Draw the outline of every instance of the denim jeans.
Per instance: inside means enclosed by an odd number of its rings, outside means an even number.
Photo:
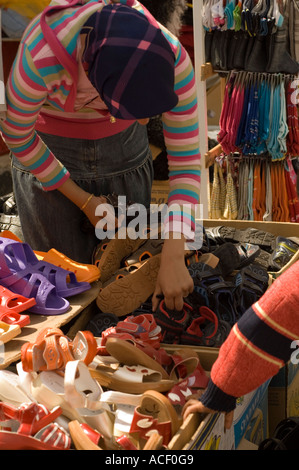
[[[119,195],[126,196],[128,201],[142,204],[149,208],[151,197],[151,189],[153,177],[153,169],[152,156],[149,148],[146,126],[142,126],[136,122],[127,129],[116,135],[93,141],[82,139],[76,139],[64,138],[41,133],[41,137],[55,155],[65,166],[69,171],[72,179],[85,190],[98,196],[115,193]],[[86,231],[86,218],[81,210],[57,190],[45,192],[40,183],[19,161],[16,157],[12,155],[12,175],[14,191],[22,228],[24,239],[34,250],[45,251],[54,248],[76,261],[90,264],[94,248],[99,242],[95,235],[94,229]]]

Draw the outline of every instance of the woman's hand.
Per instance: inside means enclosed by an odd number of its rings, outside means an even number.
[[[83,210],[85,214],[94,227],[101,221],[101,228],[106,231],[108,230],[114,232],[118,225],[118,221],[115,215],[115,211],[113,207],[109,204],[104,196],[93,196]]]
[[[183,237],[178,239],[174,238],[170,238],[164,241],[164,243],[161,255],[161,262],[155,290],[152,297],[152,307],[154,312],[157,308],[160,301],[159,296],[163,295],[167,309],[174,309],[179,311],[183,309],[184,297],[186,297],[193,291],[194,285],[193,281],[186,266],[184,253],[185,247],[185,240]]]
[[[87,192],[81,188],[70,178],[57,189],[63,194],[81,210],[82,210],[94,227],[105,218],[101,226],[102,230],[108,223],[108,228],[113,231],[118,225],[118,221],[115,215],[114,208],[111,207],[104,196],[95,196]]]
[[[199,400],[193,399],[189,399],[186,403],[183,408],[182,412],[183,420],[186,420],[189,415],[193,413],[197,413],[210,414],[216,413],[217,411],[206,408]],[[224,421],[224,425],[225,429],[230,429],[232,425],[233,421],[234,413],[235,412],[231,411],[227,413],[225,413]]]

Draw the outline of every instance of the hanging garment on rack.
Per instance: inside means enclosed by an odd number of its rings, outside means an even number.
[[[247,156],[239,154],[222,155],[215,160],[213,171],[214,175],[210,201],[210,218],[217,219],[287,222],[299,223],[299,200],[297,192],[297,175],[293,165],[293,161],[289,155],[283,161],[273,161],[270,154],[266,153],[261,156]]]
[[[291,56],[295,61],[299,62],[299,0],[289,0],[289,23],[290,45],[290,50]]]
[[[227,175],[226,190],[226,194],[225,205],[223,215],[224,218],[230,220],[234,220],[236,219],[238,215],[237,198],[237,194],[234,182],[233,180],[231,164],[228,158],[226,160]]]
[[[247,202],[248,216],[248,220],[254,220],[253,205],[253,200],[254,180],[254,161],[249,159],[246,159],[248,165],[249,165],[248,186],[248,195]]]
[[[295,74],[299,73],[299,35],[298,31],[299,21],[299,7],[298,0],[290,0],[282,2],[281,0],[250,0],[236,1],[228,0],[224,3],[220,0],[203,0],[203,23],[207,40],[206,60],[211,62],[215,71],[221,72],[235,69],[256,72],[283,73]]]
[[[219,123],[220,129],[217,138],[226,155],[237,152],[247,155],[260,155],[268,151],[272,157],[273,161],[283,160],[288,152],[296,157],[299,153],[299,130],[298,109],[293,97],[297,97],[294,83],[298,83],[293,76],[278,74],[273,75],[265,74],[253,74],[249,72],[231,72],[228,76],[225,89],[223,107],[221,111]]]
[[[299,201],[297,191],[297,176],[295,172],[293,166],[292,161],[289,156],[286,160],[285,172],[285,176],[287,188],[288,198],[290,217],[290,221],[294,223],[299,223]]]
[[[287,138],[287,151],[294,156],[299,156],[299,128],[298,109],[297,105],[298,101],[298,94],[297,90],[298,86],[298,80],[288,80],[286,87],[286,95],[287,117],[287,123],[289,131]]]
[[[271,163],[268,161],[266,161],[265,166],[265,212],[263,216],[263,221],[272,221],[272,194],[271,173]]]

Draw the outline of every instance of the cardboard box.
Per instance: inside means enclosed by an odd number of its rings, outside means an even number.
[[[169,450],[233,450],[238,447],[256,410],[265,398],[267,394],[268,381],[256,390],[240,398],[237,402],[237,406],[234,413],[234,419],[232,429],[224,431],[224,415],[220,413],[205,416],[195,415],[190,415],[170,442],[168,446]],[[213,364],[218,356],[218,348],[203,348],[192,348],[199,356],[201,364],[205,370],[210,371]],[[179,346],[176,347],[167,345],[162,345],[170,352],[174,352]]]
[[[299,364],[295,364],[290,361],[287,365],[280,370],[277,375],[273,377],[270,383],[269,388],[268,400],[269,400],[268,406],[269,416],[269,435],[273,436],[276,427],[281,420],[291,416],[299,416]]]
[[[257,446],[264,440],[269,436],[268,413],[268,388],[264,391],[264,395],[261,400],[253,415],[245,432],[243,439]],[[240,443],[241,445],[242,439]]]

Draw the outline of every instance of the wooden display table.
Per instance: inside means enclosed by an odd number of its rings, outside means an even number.
[[[39,332],[46,327],[55,328],[60,328],[68,323],[81,313],[89,311],[89,307],[94,304],[94,302],[99,292],[101,284],[100,282],[94,282],[89,290],[79,295],[69,298],[70,306],[69,310],[64,314],[52,316],[46,316],[29,313],[31,321],[29,325],[22,328],[21,334],[2,346],[0,356],[0,369],[6,369],[11,364],[20,360],[21,356],[21,348],[24,343],[29,342],[34,342]],[[84,315],[85,323],[86,325],[87,315]]]

